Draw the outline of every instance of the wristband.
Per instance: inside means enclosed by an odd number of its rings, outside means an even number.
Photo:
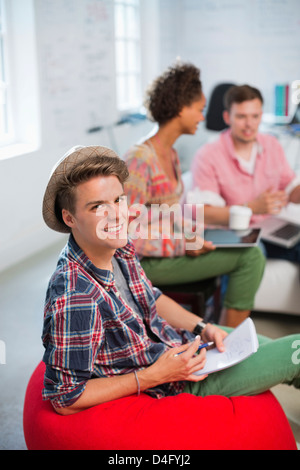
[[[139,397],[140,393],[140,385],[139,380],[137,374],[137,373],[138,372],[134,371],[135,378],[137,383],[137,394]]]
[[[194,329],[192,333],[196,335],[201,335],[202,331],[204,330],[207,325],[208,324],[202,321],[201,321],[199,322],[198,322]]]

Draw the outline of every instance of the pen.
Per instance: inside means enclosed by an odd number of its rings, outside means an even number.
[[[204,343],[200,344],[197,351],[198,351],[204,348],[214,345],[214,342],[206,342],[208,343]],[[183,351],[181,352],[177,354],[176,353],[174,357],[177,357],[178,355],[183,353],[184,352],[186,351]]]
[[[197,351],[198,351],[204,348],[209,347],[215,344],[213,343],[215,342],[206,342],[208,343],[204,343],[200,345],[199,346]]]

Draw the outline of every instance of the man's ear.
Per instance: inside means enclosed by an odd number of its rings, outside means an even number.
[[[229,127],[230,123],[229,112],[226,110],[224,110],[223,113],[223,119],[226,125],[227,124]]]
[[[62,209],[62,217],[64,222],[68,227],[73,228],[74,226],[74,218],[71,213],[67,210],[66,209]]]

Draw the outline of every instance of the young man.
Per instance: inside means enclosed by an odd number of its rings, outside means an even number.
[[[246,205],[251,208],[253,213],[252,222],[258,225],[266,216],[278,214],[288,202],[300,203],[300,180],[291,169],[287,161],[281,146],[275,137],[259,133],[259,127],[262,115],[263,98],[259,90],[248,85],[230,87],[224,98],[225,110],[223,114],[223,118],[229,129],[221,133],[219,139],[215,142],[207,144],[198,151],[192,163],[193,187],[210,193],[210,204],[205,206],[205,219],[207,223],[228,225],[229,219],[229,206],[234,205]],[[278,247],[270,243],[264,243],[268,257],[289,259],[300,263],[300,244],[289,250]]]
[[[48,226],[54,230],[70,234],[69,240],[59,259],[56,269],[50,281],[46,296],[43,335],[45,351],[43,360],[46,364],[43,397],[50,400],[59,414],[72,414],[104,402],[144,391],[156,398],[186,392],[204,395],[220,393],[231,395],[253,393],[267,389],[274,384],[284,380],[299,386],[300,366],[293,365],[290,359],[292,342],[298,338],[293,336],[275,342],[261,337],[261,349],[242,368],[237,366],[209,377],[194,375],[205,363],[206,349],[195,355],[201,338],[192,333],[198,324],[202,341],[213,341],[220,351],[224,350],[223,340],[227,333],[215,326],[201,322],[199,318],[186,310],[154,288],[143,271],[131,243],[127,238],[128,213],[123,185],[128,176],[126,164],[111,150],[103,147],[76,147],[66,154],[53,171],[46,189],[43,205],[43,217]]]

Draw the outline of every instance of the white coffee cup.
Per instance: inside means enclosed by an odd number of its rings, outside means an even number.
[[[244,230],[248,228],[249,226],[250,221],[252,213],[252,211],[249,207],[243,206],[234,205],[230,207],[229,216],[229,228],[233,230]]]

